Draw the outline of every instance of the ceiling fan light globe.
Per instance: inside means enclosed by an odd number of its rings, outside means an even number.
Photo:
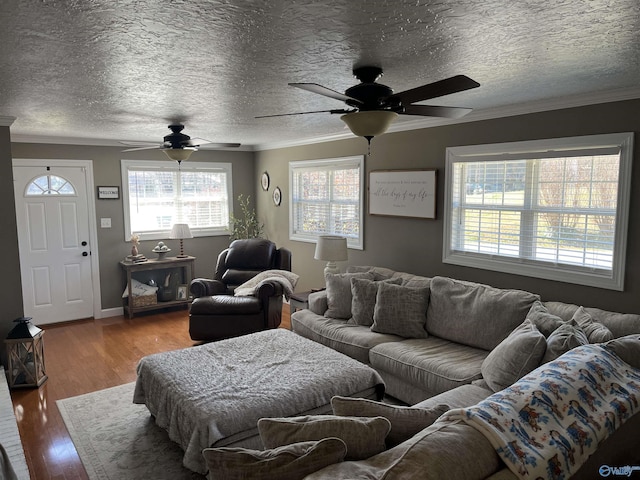
[[[398,114],[394,112],[386,110],[377,110],[373,111],[362,111],[345,114],[340,117],[343,122],[347,125],[354,135],[362,137],[373,137],[382,135],[387,131],[392,122],[397,119]]]
[[[193,148],[180,148],[178,149],[172,148],[168,149],[164,149],[162,150],[169,159],[174,160],[179,162],[188,160],[191,155],[197,149]]]

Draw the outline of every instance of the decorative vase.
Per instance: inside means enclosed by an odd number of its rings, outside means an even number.
[[[131,255],[134,257],[138,255],[138,250],[137,245],[133,244],[131,250]]]

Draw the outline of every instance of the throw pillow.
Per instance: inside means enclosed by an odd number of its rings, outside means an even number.
[[[334,415],[347,416],[374,417],[386,417],[391,422],[391,430],[388,435],[386,441],[388,447],[392,447],[401,443],[432,424],[435,420],[450,409],[449,405],[439,404],[432,408],[423,408],[400,406],[393,405],[362,398],[335,396],[330,400]]]
[[[382,417],[369,418],[361,417],[341,417],[329,415],[311,415],[307,416],[282,418],[263,418],[258,421],[258,430],[262,441],[265,448],[269,449],[292,443],[319,440],[324,438],[333,437],[341,439],[347,446],[346,460],[360,460],[368,458],[385,450],[385,440],[391,428],[390,421]]]
[[[612,351],[624,361],[635,368],[640,369],[640,334],[634,334],[621,337],[606,342],[605,346],[608,350]]]
[[[564,322],[560,317],[550,313],[545,305],[541,301],[536,300],[531,307],[526,317],[528,319],[532,322],[545,337],[549,337],[557,328],[561,326]]]
[[[575,322],[570,321],[557,328],[547,339],[547,347],[541,363],[547,363],[554,360],[563,354],[576,347],[589,343],[585,333]]]
[[[604,325],[593,320],[592,317],[581,305],[574,314],[572,318],[584,331],[588,339],[589,343],[599,343],[606,342],[613,339],[614,337],[611,331]]]
[[[202,453],[209,470],[209,480],[241,480],[250,478],[254,480],[298,480],[329,465],[343,461],[346,454],[346,444],[338,438],[327,438],[319,441],[295,443],[274,449],[261,451],[241,448],[205,448]]]
[[[539,365],[546,351],[546,339],[530,320],[527,319],[519,326],[505,339],[488,354],[481,366],[481,373],[489,386],[495,393],[509,386],[534,369]]]
[[[352,317],[348,323],[370,327],[373,323],[374,310],[376,303],[376,297],[379,283],[381,282],[393,284],[402,284],[402,278],[391,278],[378,282],[363,278],[351,278],[351,284],[352,302],[351,311]]]
[[[407,287],[399,285],[380,283],[378,287],[371,330],[380,333],[393,334],[407,338],[427,338],[426,323],[426,315],[429,302],[430,287]]]
[[[351,309],[352,301],[351,286],[350,282],[351,278],[365,278],[373,281],[373,273],[365,272],[367,273],[357,273],[327,274],[325,277],[327,301],[328,308],[324,314],[325,317],[339,319],[347,319],[351,318]]]

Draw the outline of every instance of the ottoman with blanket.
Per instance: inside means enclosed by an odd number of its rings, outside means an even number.
[[[381,399],[384,393],[384,384],[379,374],[369,367],[345,355],[284,329],[274,329],[203,345],[151,355],[141,359],[137,368],[138,375],[133,402],[146,405],[158,425],[167,430],[170,438],[184,449],[183,465],[196,472],[206,475],[207,469],[201,450],[208,447],[239,447],[262,449],[256,423],[261,418],[331,413],[331,397],[337,395]]]

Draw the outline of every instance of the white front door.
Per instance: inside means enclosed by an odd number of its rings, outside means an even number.
[[[14,162],[13,172],[24,309],[25,316],[32,317],[32,323],[39,325],[92,317],[94,312],[94,300],[89,223],[89,211],[87,193],[87,172],[84,166],[60,166],[59,162],[52,161],[50,166],[23,166]]]

